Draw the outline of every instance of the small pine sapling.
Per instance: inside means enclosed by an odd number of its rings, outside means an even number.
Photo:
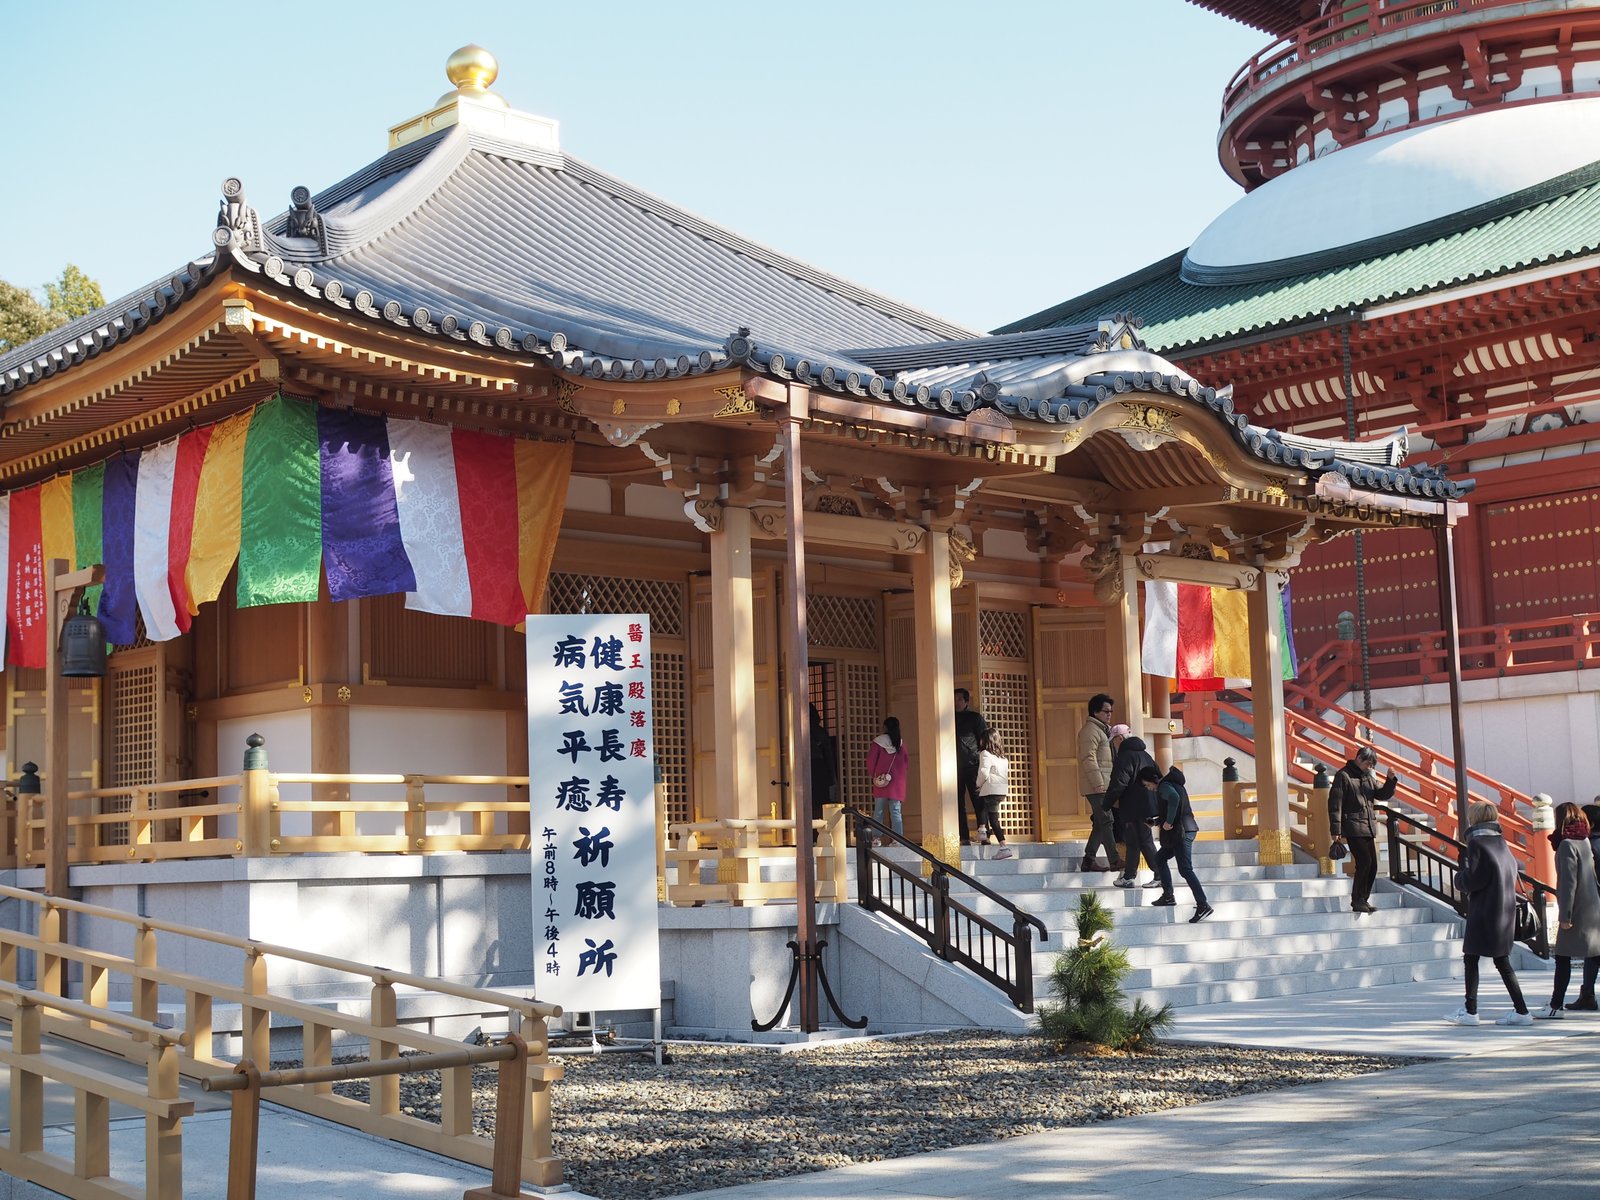
[[[1160,1032],[1170,1027],[1174,1019],[1170,1003],[1154,1009],[1141,1000],[1128,1009],[1122,984],[1131,969],[1126,951],[1109,941],[1113,918],[1093,891],[1082,894],[1075,918],[1079,942],[1058,956],[1049,982],[1056,1003],[1040,1006],[1040,1030],[1057,1052],[1064,1052],[1072,1043],[1086,1043],[1118,1050],[1149,1049]]]

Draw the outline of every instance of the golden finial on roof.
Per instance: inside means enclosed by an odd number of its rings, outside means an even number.
[[[440,98],[440,105],[464,95],[480,102],[509,108],[505,99],[487,90],[498,76],[498,60],[489,50],[475,44],[468,44],[458,49],[449,56],[446,65],[447,76],[457,90]]]

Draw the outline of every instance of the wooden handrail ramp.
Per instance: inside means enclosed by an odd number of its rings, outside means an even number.
[[[11,1022],[16,1076],[11,1137],[1,1164],[11,1173],[88,1200],[141,1195],[130,1183],[105,1179],[105,1153],[80,1133],[77,1160],[71,1170],[39,1158],[35,1121],[15,1111],[37,1079],[56,1079],[78,1089],[80,1126],[91,1132],[104,1126],[106,1106],[131,1094],[127,1080],[108,1076],[103,1081],[69,1063],[47,1064],[40,1034],[60,1037],[148,1067],[149,1087],[136,1104],[164,1124],[150,1142],[145,1196],[181,1197],[181,1118],[189,1112],[176,1097],[179,1075],[203,1079],[234,1070],[235,1062],[214,1053],[212,1015],[217,1004],[239,1005],[243,1060],[270,1064],[272,1026],[301,1028],[301,1060],[307,1070],[333,1067],[337,1033],[365,1043],[371,1063],[392,1062],[407,1054],[461,1054],[461,1042],[399,1023],[397,988],[507,1012],[506,1036],[519,1038],[527,1047],[518,1175],[530,1185],[549,1187],[562,1183],[562,1161],[553,1155],[549,1089],[563,1069],[549,1059],[548,1020],[562,1013],[555,1005],[123,912],[0,885],[0,900],[18,904],[18,918],[0,927],[0,1019]],[[497,1143],[473,1130],[471,1061],[442,1069],[441,1117],[431,1122],[401,1112],[398,1075],[374,1077],[365,1102],[339,1096],[321,1076],[276,1091],[273,1102],[349,1127],[493,1170]],[[369,989],[370,1009],[363,1017],[270,992],[268,964],[274,961],[348,977]],[[161,964],[184,956],[197,942],[238,952],[240,982],[227,983]],[[175,1031],[158,1023],[161,998],[183,1004],[183,1028]],[[94,947],[79,944],[67,935],[69,926],[93,932]],[[31,968],[30,988],[19,983],[19,972]],[[129,954],[106,948],[126,942]]]

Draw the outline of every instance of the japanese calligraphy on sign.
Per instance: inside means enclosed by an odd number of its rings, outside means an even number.
[[[660,1000],[656,867],[656,824],[651,661],[647,615],[585,614],[530,616],[527,621],[529,758],[536,997],[575,1012],[659,1007]]]

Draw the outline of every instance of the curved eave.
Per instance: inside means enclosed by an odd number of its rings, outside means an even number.
[[[747,337],[734,338],[728,345],[730,359],[768,376],[837,394],[919,410],[934,415],[966,419],[983,410],[993,410],[1013,422],[1024,422],[1044,436],[1030,437],[1019,428],[1015,441],[1041,446],[1093,415],[1098,408],[1137,395],[1170,396],[1204,409],[1248,456],[1268,466],[1315,475],[1334,470],[1359,487],[1400,495],[1458,501],[1472,488],[1471,482],[1451,480],[1426,467],[1408,468],[1392,462],[1353,462],[1339,457],[1343,445],[1289,437],[1253,424],[1233,408],[1231,393],[1208,387],[1158,356],[1143,350],[1106,351],[1033,366],[1031,375],[1048,383],[1049,393],[1007,391],[985,371],[946,377],[936,385],[915,382],[919,371],[891,377],[844,363],[824,363],[757,348]],[[986,430],[974,426],[973,437],[985,438]]]
[[[182,307],[217,278],[220,268],[220,255],[196,260],[171,276],[128,295],[0,357],[0,398],[10,397],[21,390],[69,371],[144,333]]]

